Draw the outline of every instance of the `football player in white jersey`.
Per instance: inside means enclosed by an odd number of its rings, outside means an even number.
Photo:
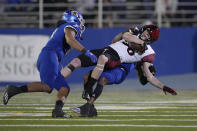
[[[110,45],[102,49],[91,50],[91,51],[94,55],[98,57],[98,59],[97,63],[92,62],[88,57],[83,54],[79,55],[78,57],[73,59],[68,65],[61,70],[61,74],[66,78],[77,68],[82,67],[87,67],[96,65],[91,74],[91,76],[88,80],[84,87],[85,92],[91,97],[93,93],[93,87],[96,82],[97,81],[104,70],[112,69],[118,66],[122,63],[128,63],[143,62],[143,63],[142,67],[144,71],[144,75],[146,76],[148,81],[153,85],[159,88],[164,90],[164,92],[168,92],[174,95],[176,95],[176,93],[173,94],[170,88],[166,86],[162,83],[156,78],[151,73],[148,68],[153,61],[154,61],[155,53],[153,49],[151,48],[150,44],[158,40],[160,33],[160,31],[158,27],[154,25],[144,25],[146,26],[139,27],[135,27],[131,28],[128,30],[119,34],[115,37]]]
[[[143,68],[147,68],[151,62],[152,63],[154,60],[155,53],[154,51],[149,44],[152,43],[158,39],[160,34],[160,31],[158,27],[154,25],[146,25],[141,28],[133,27],[135,28],[130,28],[129,31],[121,33],[116,36],[114,40],[115,43],[112,44],[107,47],[109,48],[104,49],[104,51],[98,58],[97,64],[95,68],[93,70],[91,74],[91,76],[87,83],[85,87],[85,89],[90,96],[92,95],[92,88],[102,73],[105,67],[106,68],[112,68],[116,67],[122,63],[132,63],[141,61],[145,63]],[[153,81],[151,78],[150,83],[156,86],[156,87],[163,88],[160,86],[164,86],[161,83],[156,80]],[[151,72],[145,71],[147,74]],[[152,77],[151,75],[150,78]]]

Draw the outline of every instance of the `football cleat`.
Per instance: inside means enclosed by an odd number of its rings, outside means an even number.
[[[71,107],[70,109],[74,112],[80,114],[81,112],[81,110],[86,110],[87,108],[87,103],[83,105],[78,107]]]
[[[59,117],[68,118],[72,118],[73,116],[65,113],[65,111],[64,113],[62,109],[58,110],[60,109],[53,109],[52,113],[52,117],[55,118]]]
[[[87,103],[79,107],[73,108],[69,108],[74,112],[80,114],[80,117],[97,117],[97,111],[93,104],[92,104]]]
[[[17,94],[22,93],[21,89],[16,86],[10,85],[9,84],[6,88],[6,89],[3,96],[3,101],[4,105],[8,105],[7,104],[10,98]]]
[[[73,107],[69,109],[76,113],[80,114],[80,108],[78,107]]]

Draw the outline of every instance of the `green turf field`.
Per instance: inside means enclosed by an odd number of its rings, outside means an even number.
[[[64,110],[76,116],[72,118],[66,119],[59,118],[57,119],[51,118],[51,112],[54,106],[55,100],[55,96],[56,92],[50,95],[42,93],[21,94],[15,97],[10,100],[7,106],[4,106],[1,100],[0,111],[0,131],[59,131],[63,130],[72,131],[197,131],[197,91],[193,90],[188,91],[180,90],[178,92],[178,96],[165,95],[159,90],[150,90],[146,89],[145,91],[139,90],[130,89],[126,89],[120,90],[111,88],[104,91],[102,96],[98,100],[95,105],[98,111],[98,118],[88,118],[78,117],[74,113],[70,112],[69,107],[73,107],[82,105],[85,101],[81,99],[81,90],[76,90],[72,91],[65,105]],[[2,92],[1,95],[2,98]]]

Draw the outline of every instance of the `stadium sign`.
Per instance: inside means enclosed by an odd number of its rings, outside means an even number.
[[[0,35],[0,81],[11,82],[19,82],[34,81],[38,81],[40,80],[38,72],[36,68],[36,64],[37,58],[42,48],[45,44],[48,41],[49,37],[45,35]]]

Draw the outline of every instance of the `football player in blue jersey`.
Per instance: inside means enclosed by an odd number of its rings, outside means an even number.
[[[65,12],[64,12],[62,16],[62,19],[58,21],[57,27],[51,36],[51,37],[44,48],[42,50],[38,58],[37,63],[37,68],[40,74],[40,76],[41,82],[33,82],[26,85],[20,86],[18,87],[13,85],[9,85],[4,93],[3,98],[3,103],[6,105],[11,97],[15,96],[17,94],[28,92],[44,92],[51,93],[54,88],[58,91],[56,104],[54,110],[53,108],[52,117],[71,117],[71,116],[63,112],[63,110],[62,110],[65,100],[69,94],[70,88],[69,86],[60,72],[59,65],[63,57],[63,56],[67,54],[71,48],[75,49],[83,53],[88,57],[90,58],[92,62],[96,62],[97,61],[97,57],[88,50],[82,45],[79,42],[85,29],[84,22],[85,24],[83,17],[81,13],[75,10],[69,10]]]

